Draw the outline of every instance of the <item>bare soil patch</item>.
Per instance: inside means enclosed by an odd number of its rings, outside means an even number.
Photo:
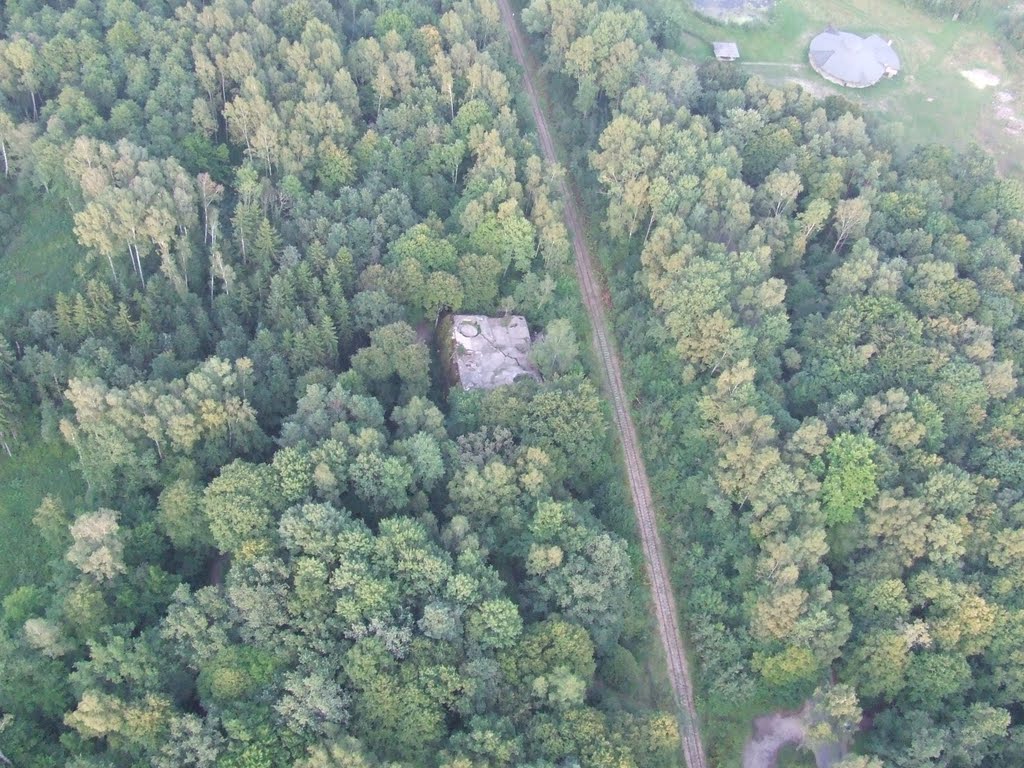
[[[1014,94],[1008,91],[998,91],[995,96],[994,103],[995,117],[1004,124],[1004,130],[1011,135],[1016,136],[1024,135],[1024,119],[1019,111],[1019,107],[1015,106],[1016,98]]]
[[[960,74],[968,80],[975,88],[982,89],[998,86],[1001,81],[1000,77],[989,71],[984,69],[972,69],[970,70],[961,70]]]
[[[754,720],[754,732],[752,737],[747,743],[743,753],[742,768],[775,768],[778,754],[786,744],[802,744],[806,734],[806,727],[802,711],[794,713],[779,712],[759,717]]]
[[[756,718],[753,722],[753,733],[745,746],[742,758],[742,768],[776,768],[779,754],[787,745],[806,746],[805,742],[809,721],[813,721],[813,700],[808,700],[799,711],[779,711]],[[843,757],[849,745],[837,742],[810,745],[818,768],[830,768]]]

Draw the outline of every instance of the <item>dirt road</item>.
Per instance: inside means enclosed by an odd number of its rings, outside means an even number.
[[[615,425],[622,445],[627,473],[660,635],[665,652],[670,679],[678,709],[682,749],[688,768],[706,768],[707,763],[700,736],[686,656],[679,630],[677,612],[656,524],[649,482],[641,454],[635,426],[628,410],[618,355],[610,339],[594,263],[585,240],[579,214],[568,182],[562,183],[566,222],[575,252],[577,273],[585,306],[592,326],[594,348],[602,366],[608,396],[613,407]],[[554,144],[533,83],[534,74],[528,66],[524,41],[507,0],[498,0],[503,22],[510,35],[513,52],[524,71],[524,85],[531,104],[544,157],[550,163],[558,162]]]

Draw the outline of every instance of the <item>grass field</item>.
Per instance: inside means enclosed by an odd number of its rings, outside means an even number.
[[[15,446],[15,454],[13,459],[3,455],[0,459],[0,596],[6,595],[12,588],[25,584],[39,584],[45,582],[48,575],[45,570],[46,563],[53,555],[32,523],[32,517],[43,497],[48,494],[61,498],[69,510],[81,502],[85,489],[84,482],[72,466],[75,459],[74,452],[62,443],[47,444],[39,440],[22,439]]]
[[[792,745],[788,745],[779,752],[777,760],[777,768],[814,768],[816,764],[813,754],[810,750],[801,748]]]
[[[71,466],[75,458],[73,451],[61,443],[48,444],[29,434],[14,442],[14,458],[0,454],[0,597],[21,584],[42,583],[47,577],[44,564],[53,556],[32,524],[32,516],[45,494],[61,497],[69,506],[77,503],[84,492],[84,483]],[[51,305],[55,293],[72,287],[79,280],[73,268],[79,250],[74,240],[71,217],[66,207],[37,197],[29,204],[13,191],[5,190],[0,192],[11,196],[4,202],[7,225],[0,232],[0,321],[5,323],[27,310]]]
[[[80,250],[74,239],[72,219],[67,207],[59,202],[54,203],[43,197],[37,197],[29,204],[14,199],[12,219],[14,223],[5,231],[0,231],[0,321],[12,318],[25,310],[50,305],[55,293],[72,287],[78,279],[74,269]]]
[[[942,19],[905,4],[902,0],[779,0],[770,19],[762,24],[743,26],[717,24],[695,13],[687,0],[642,0],[641,4],[674,20],[682,31],[677,40],[677,49],[693,60],[711,57],[710,40],[736,40],[741,52],[741,66],[771,82],[797,81],[818,95],[839,94],[879,115],[898,137],[910,144],[937,142],[961,148],[974,140],[992,151],[1004,172],[1024,173],[1024,133],[1013,133],[1024,128],[1024,123],[1013,124],[1013,117],[1024,118],[1024,59],[999,41],[997,13],[970,21]],[[899,76],[866,89],[845,89],[823,80],[807,63],[807,50],[810,40],[830,23],[841,29],[863,34],[876,33],[891,40],[904,65]],[[977,89],[960,72],[979,68],[998,76],[1001,82],[995,88]],[[1000,103],[996,96],[1001,93],[1013,98]]]

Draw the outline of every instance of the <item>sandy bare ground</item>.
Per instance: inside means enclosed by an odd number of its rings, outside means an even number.
[[[778,712],[756,718],[753,723],[753,734],[745,746],[742,758],[742,768],[775,768],[779,751],[788,744],[804,745],[809,717],[813,705],[812,701],[808,701],[800,711]],[[836,742],[832,743],[815,744],[812,748],[817,768],[829,768],[843,757],[848,747],[845,743]]]
[[[568,181],[563,181],[561,186],[566,222],[575,253],[577,275],[584,304],[591,324],[594,348],[601,365],[606,392],[612,405],[614,422],[622,448],[658,628],[665,654],[670,681],[677,706],[681,746],[688,768],[706,768],[707,762],[700,737],[688,664],[678,625],[678,616],[657,527],[649,482],[639,445],[639,439],[629,409],[622,378],[620,361],[608,330],[599,278],[599,270],[590,254],[573,192]],[[524,71],[524,85],[534,116],[543,155],[546,161],[553,164],[558,161],[555,146],[533,82],[535,75],[527,59],[525,45],[508,0],[498,0],[502,21],[508,32],[514,56]]]
[[[806,729],[802,711],[797,713],[776,713],[759,717],[754,720],[754,734],[745,746],[742,758],[742,768],[775,768],[778,752],[788,744],[801,744],[805,737]]]
[[[959,73],[968,80],[975,88],[982,89],[998,86],[1000,82],[1000,78],[995,74],[984,69],[972,69],[970,70],[963,70]]]

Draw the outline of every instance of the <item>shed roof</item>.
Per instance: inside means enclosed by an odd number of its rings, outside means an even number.
[[[864,87],[874,84],[888,72],[899,71],[900,59],[889,43],[876,34],[863,38],[857,35],[830,27],[811,40],[809,55],[811,63],[818,72],[827,78],[854,87]]]
[[[713,42],[713,47],[716,58],[723,59],[739,59],[740,55],[737,43],[729,41],[730,42]]]
[[[538,378],[535,368],[529,361],[530,337],[528,325],[524,317],[515,315],[501,318],[493,318],[481,315],[452,315],[452,328],[453,352],[461,386],[465,389],[488,389],[512,383],[523,375]]]

